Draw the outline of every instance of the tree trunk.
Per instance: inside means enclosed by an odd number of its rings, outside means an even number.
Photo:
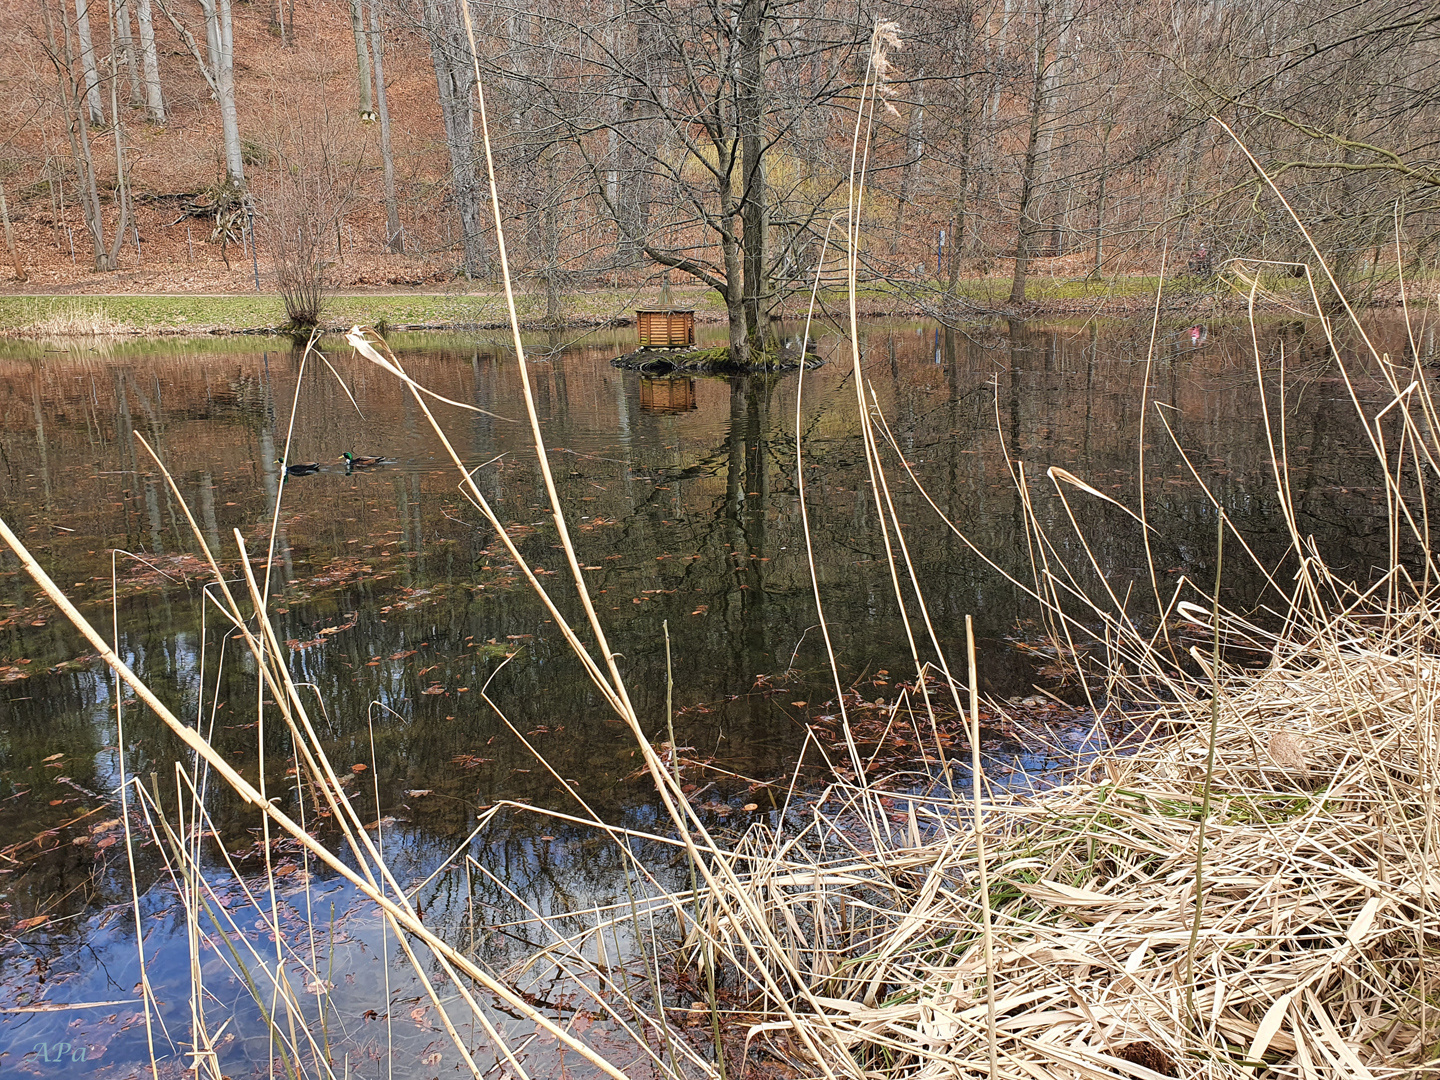
[[[1048,4],[1042,3],[1036,17],[1036,31],[1034,47],[1034,67],[1029,115],[1029,129],[1021,171],[1021,189],[1017,220],[1017,236],[1012,284],[1009,299],[1012,304],[1025,302],[1028,266],[1037,224],[1032,218],[1042,114],[1045,108],[1046,72],[1046,31],[1049,11]]]
[[[220,107],[227,186],[236,191],[243,191],[245,184],[244,165],[235,104],[233,64],[233,35],[230,0],[199,0],[205,16],[207,57],[202,58],[193,39],[166,5],[164,0],[160,0],[162,8],[195,57]]]
[[[1115,122],[1113,113],[1107,113],[1106,126],[1101,145],[1101,162],[1097,188],[1095,221],[1094,256],[1093,274],[1097,275],[1101,274],[1103,263],[1103,234],[1105,205],[1107,193],[1108,174],[1110,166],[1108,147]]]
[[[206,47],[205,64],[208,75],[208,81],[218,102],[219,96],[219,56],[221,49],[219,31],[219,18],[216,0],[199,0],[205,17]]]
[[[114,200],[118,210],[118,218],[112,243],[108,251],[108,269],[118,269],[118,257],[123,244],[130,217],[130,201],[127,181],[123,129],[118,102],[118,74],[116,53],[112,38],[110,81],[110,100],[113,123],[116,169],[116,181]],[[115,26],[115,12],[113,4],[108,12],[111,26]]]
[[[90,146],[89,129],[83,83],[77,84],[74,75],[74,57],[70,44],[70,24],[64,1],[60,0],[61,33],[56,35],[48,2],[41,0],[41,11],[46,31],[48,48],[56,69],[67,137],[77,176],[77,191],[94,252],[94,268],[98,273],[111,269],[104,237],[104,227]]]
[[[362,8],[362,0],[350,0],[350,14],[357,59],[357,70],[359,93],[359,115],[362,120],[375,120],[375,111],[372,93],[371,70],[369,52],[367,47]]]
[[[920,167],[924,149],[924,119],[925,111],[924,70],[917,72],[910,115],[906,131],[905,167],[902,172],[896,211],[892,252],[896,251],[904,231],[906,208],[914,198],[920,174]]]
[[[737,367],[747,367],[751,360],[752,338],[749,331],[744,283],[742,242],[735,237],[733,229],[721,233],[720,239],[726,284],[725,298],[727,310],[730,364]],[[730,203],[730,192],[727,184],[721,187],[722,206]]]
[[[743,295],[745,328],[752,345],[759,345],[767,327],[769,291],[766,283],[768,214],[765,170],[763,158],[765,135],[765,60],[767,0],[742,0],[738,17],[739,79],[737,87],[737,118],[740,138],[743,179],[740,207],[743,224]]]
[[[158,69],[158,58],[155,40],[150,0],[137,0],[137,19],[144,76],[147,113],[151,122],[157,125],[165,125],[166,117]]]
[[[380,125],[385,199],[387,238],[386,247],[390,252],[403,253],[405,249],[404,238],[399,216],[395,187],[394,164],[390,135],[390,122],[383,70],[383,36],[380,14],[380,0],[370,0],[371,51],[373,55],[376,97]]]
[[[606,138],[604,181],[604,199],[615,221],[616,235],[616,265],[621,266],[626,264],[625,250],[627,238],[625,216],[622,211],[619,172],[620,145],[619,126],[622,121],[621,99],[623,91],[623,75],[617,72],[612,74],[605,105],[608,112]],[[616,0],[607,0],[604,35],[605,48],[610,55],[615,55],[619,45],[616,34],[617,17]]]
[[[542,202],[540,217],[540,235],[544,266],[542,271],[546,294],[546,326],[560,329],[564,324],[564,318],[560,285],[561,281],[559,260],[561,233],[558,204],[560,199],[555,161],[558,149],[552,141],[542,149],[539,156],[545,187],[540,195]]]
[[[13,262],[16,280],[23,283],[29,278],[23,267],[18,249],[15,244],[5,196],[3,184],[0,184],[0,219],[3,219],[3,226],[6,245]]]
[[[139,67],[136,60],[132,30],[132,22],[130,14],[129,0],[120,0],[116,8],[115,32],[119,45],[120,58],[125,68],[130,88],[130,101],[132,105],[142,105],[144,101],[143,90]]]
[[[953,295],[958,289],[962,258],[967,252],[968,222],[968,196],[972,170],[972,144],[974,124],[971,77],[962,77],[958,110],[959,138],[959,172],[954,209],[953,235],[949,239],[949,269],[947,291]],[[961,13],[959,63],[961,71],[969,71],[975,44],[974,12],[968,8]]]
[[[75,24],[79,45],[79,56],[84,78],[85,101],[88,108],[90,123],[96,126],[104,125],[105,120],[89,20],[89,0],[75,0],[76,18]]]
[[[218,7],[218,28],[219,50],[216,75],[218,86],[227,177],[227,183],[236,190],[243,190],[245,183],[244,167],[234,92],[233,39],[230,0],[210,0],[211,4]]]
[[[489,270],[483,230],[483,206],[476,174],[472,112],[474,73],[469,58],[469,43],[455,33],[458,18],[440,10],[440,0],[425,0],[423,14],[430,46],[451,163],[450,175],[454,200],[462,225],[463,268],[467,277],[483,277]]]

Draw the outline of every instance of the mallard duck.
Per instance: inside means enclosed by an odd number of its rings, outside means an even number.
[[[295,476],[308,475],[318,472],[322,466],[317,462],[292,462],[286,465],[282,458],[274,460],[277,465],[284,465],[287,475]]]
[[[395,459],[378,456],[357,456],[348,451],[339,455],[345,463],[347,470],[370,468],[388,464],[393,464]]]

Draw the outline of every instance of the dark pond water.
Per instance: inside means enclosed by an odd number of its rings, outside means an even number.
[[[398,383],[331,341],[333,374],[271,339],[0,348],[0,513],[89,616],[107,628],[114,598],[121,656],[183,717],[215,715],[214,743],[252,780],[259,774],[253,667],[223,647],[182,512],[131,434],[144,434],[167,462],[210,543],[234,560],[233,529],[261,552],[280,492],[274,610],[296,680],[314,685],[331,758],[373,784],[388,853],[402,882],[420,883],[462,845],[476,858],[471,870],[446,872],[420,889],[428,920],[499,968],[532,950],[519,898],[550,914],[623,899],[626,875],[614,846],[557,821],[504,813],[469,841],[484,809],[503,799],[576,809],[481,696],[482,687],[599,813],[637,829],[664,828],[632,745],[458,486],[434,433]],[[731,776],[773,778],[793,766],[807,719],[833,697],[813,603],[796,492],[796,378],[648,380],[609,366],[626,341],[611,334],[537,341],[533,377],[551,458],[582,560],[641,717],[664,739],[666,625],[674,658],[677,742],[725,771],[697,772],[697,800],[720,826],[770,814],[765,790]],[[129,1074],[149,1054],[134,992],[139,973],[129,881],[112,796],[118,781],[113,684],[6,552],[0,568],[0,1075]],[[1133,506],[1148,324],[998,324],[962,332],[898,321],[864,327],[865,374],[906,458],[943,512],[1002,567],[1030,581],[1027,533],[1007,454],[1031,477],[1037,514],[1086,581],[1081,548],[1043,472],[1057,464]],[[821,336],[827,366],[806,374],[799,416],[815,557],[843,680],[880,699],[913,673],[867,480],[849,364],[838,338]],[[1384,501],[1358,414],[1321,339],[1299,322],[1263,326],[1264,392],[1285,420],[1298,522],[1339,569],[1365,581],[1389,559]],[[1151,389],[1184,453],[1267,566],[1283,565],[1289,540],[1278,511],[1248,325],[1211,324],[1200,342],[1183,326],[1162,327]],[[368,909],[340,878],[285,893],[286,919],[319,927],[352,1070],[378,1076],[387,1040],[404,1075],[447,1075],[459,1065]],[[897,468],[890,483],[942,645],[960,659],[967,613],[977,622],[982,688],[1001,699],[1028,695],[1045,676],[1015,640],[1035,639],[1035,605],[949,532]],[[448,432],[527,558],[549,571],[564,571],[525,424],[440,407]],[[1152,548],[1164,582],[1211,579],[1215,512],[1171,438],[1152,416],[1145,441]],[[143,936],[166,1027],[155,1048],[173,1072],[186,1066],[190,1041],[188,921],[153,846],[138,849]],[[498,335],[399,338],[394,344],[409,372],[438,393],[517,421],[525,417],[515,363]],[[212,940],[201,968],[213,1025],[234,1014],[220,1050],[229,1076],[266,1070],[271,1051],[243,984]],[[1114,590],[1149,581],[1137,527],[1094,499],[1070,500],[1100,570]],[[137,708],[127,711],[127,769],[174,786],[175,742]],[[212,790],[207,804],[226,850],[253,853],[257,822]],[[1227,560],[1227,599],[1245,607],[1268,601],[1259,568]],[[282,792],[291,748],[272,726],[266,737],[267,780]],[[281,481],[276,467],[295,403],[290,460],[322,462],[320,472]],[[337,458],[346,449],[396,463],[348,474]],[[1404,326],[1380,321],[1380,347],[1405,355]],[[1357,392],[1372,410],[1389,399],[1381,381],[1361,376]],[[544,579],[578,624],[578,603],[559,572]],[[1032,770],[1046,764],[1024,746],[988,747]],[[241,883],[217,868],[217,890],[235,899]],[[659,846],[646,855],[662,875],[674,859]],[[39,1003],[98,1003],[97,1008],[39,1011]],[[405,1019],[383,1032],[365,1010]]]

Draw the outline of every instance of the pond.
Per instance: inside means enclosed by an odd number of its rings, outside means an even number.
[[[116,629],[117,652],[179,716],[197,721],[235,767],[301,813],[288,735],[254,714],[256,673],[204,599],[205,569],[182,509],[135,435],[143,435],[166,464],[208,543],[234,573],[237,529],[262,571],[274,521],[271,610],[295,680],[309,687],[330,760],[353,776],[396,874],[437,930],[499,972],[535,951],[527,913],[555,915],[626,901],[632,878],[614,844],[573,822],[507,808],[511,801],[578,815],[558,775],[605,821],[667,835],[669,827],[627,729],[613,715],[473,505],[424,416],[398,381],[327,338],[323,364],[280,339],[237,338],[163,342],[0,344],[0,514],[97,626]],[[1262,404],[1284,422],[1297,526],[1341,572],[1363,583],[1391,561],[1382,472],[1328,346],[1312,324],[1278,320],[1260,327],[1261,388],[1249,324],[1163,325],[1148,367],[1149,323],[1080,321],[944,326],[884,320],[864,325],[865,391],[894,434],[887,482],[935,631],[952,664],[963,665],[966,615],[975,621],[982,691],[1005,702],[1046,690],[1073,699],[1045,665],[1030,556],[1036,545],[1014,477],[1024,474],[1035,513],[1080,582],[1133,593],[1138,618],[1153,595],[1140,529],[1108,503],[1070,491],[1062,502],[1045,469],[1059,465],[1125,506],[1136,506],[1143,395],[1154,402],[1143,433],[1151,558],[1164,596],[1182,579],[1213,581],[1216,514],[1206,487],[1245,537],[1257,563],[1226,552],[1225,599],[1245,609],[1282,602],[1261,567],[1285,582],[1290,535],[1280,511]],[[817,619],[795,473],[803,462],[812,554],[842,684],[869,700],[888,700],[915,674],[869,479],[846,343],[822,330],[818,370],[780,377],[651,379],[610,366],[630,335],[611,331],[531,340],[536,404],[580,561],[639,714],[658,744],[666,734],[668,640],[676,742],[689,756],[692,800],[716,827],[737,830],[777,814],[774,780],[823,781],[822,761],[803,753],[808,723],[834,710],[835,692]],[[192,1067],[192,985],[200,984],[219,1066],[236,1079],[272,1069],[275,1047],[230,948],[237,932],[278,963],[263,922],[221,932],[219,908],[244,907],[247,876],[263,872],[260,818],[213,788],[205,796],[214,851],[214,915],[197,930],[140,811],[131,805],[141,941],[162,1024],[148,1030],[136,996],[141,974],[123,822],[119,821],[115,682],[7,551],[0,570],[0,1075],[132,1075],[154,1053],[167,1073]],[[333,1074],[438,1076],[462,1065],[396,943],[351,884],[276,846],[281,935],[308,935],[317,962],[288,972],[300,997],[318,985]],[[504,334],[400,335],[392,343],[407,372],[436,393],[484,412],[434,406],[459,454],[572,625],[583,625],[531,445],[517,368]],[[174,807],[178,741],[124,693],[126,772]],[[564,1053],[500,1009],[491,1018],[541,1076],[565,1065]],[[998,775],[1031,776],[1051,761],[1038,747],[1002,738],[984,748]],[[636,849],[658,876],[679,881],[685,864],[671,846],[639,840]],[[1354,390],[1372,414],[1390,395],[1373,371]],[[1379,347],[1407,356],[1405,326],[1380,319]],[[374,468],[347,470],[343,451],[389,459]],[[288,434],[288,460],[320,464],[307,476],[280,474]],[[599,1022],[586,1034],[602,1051],[615,1036]]]

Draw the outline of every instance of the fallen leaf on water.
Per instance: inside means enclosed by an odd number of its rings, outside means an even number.
[[[411,789],[404,792],[408,797],[417,798],[428,796],[433,794],[433,789]]]
[[[64,752],[59,752],[42,759],[43,762],[51,762],[59,760],[65,756]]]
[[[366,771],[369,767],[365,764],[361,763],[356,763],[351,766],[351,771],[355,773],[360,773]]]
[[[17,931],[25,931],[37,927],[46,923],[49,919],[49,915],[39,915],[22,921],[16,924]]]

